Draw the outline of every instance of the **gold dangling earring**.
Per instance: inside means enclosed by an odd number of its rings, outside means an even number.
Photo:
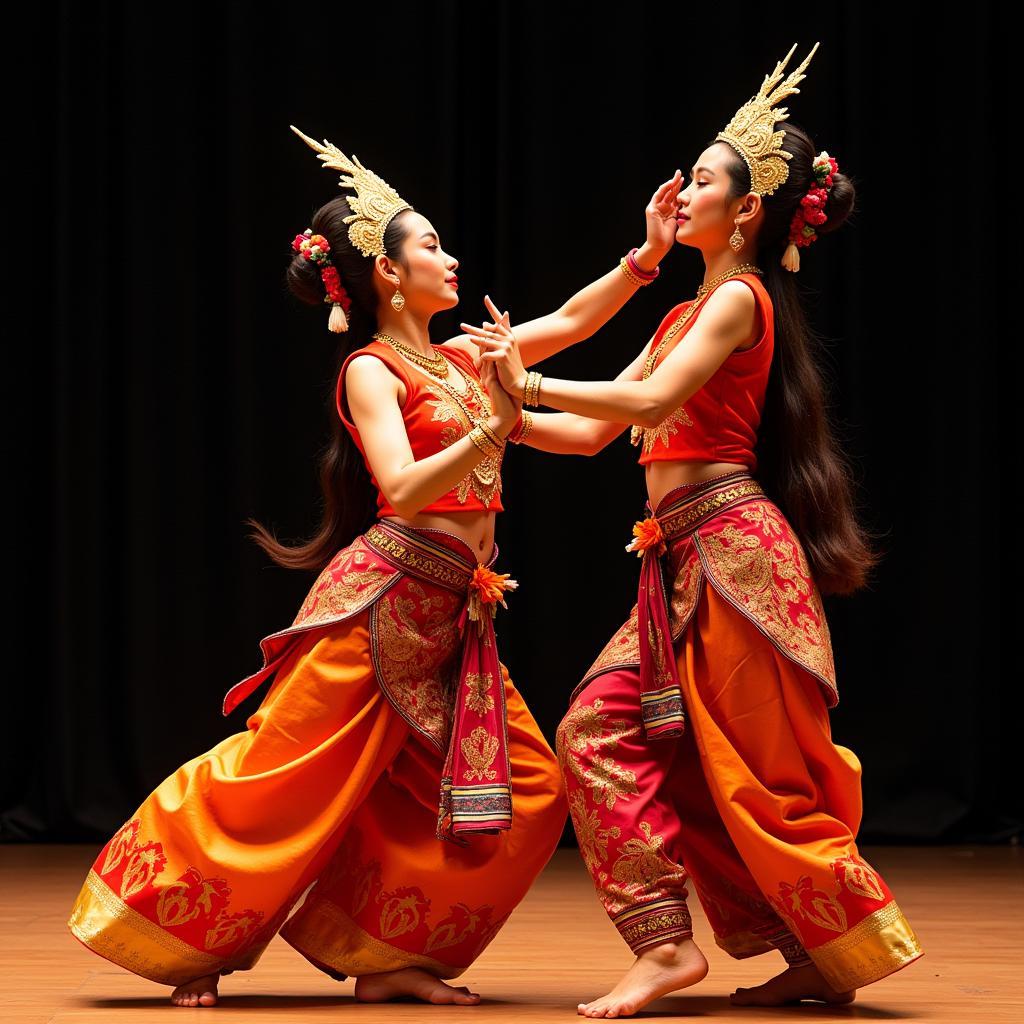
[[[390,301],[392,306],[396,312],[400,312],[405,307],[405,297],[397,288]]]
[[[739,252],[742,248],[745,242],[744,238],[736,222],[734,232],[729,238],[729,243],[734,252]]]

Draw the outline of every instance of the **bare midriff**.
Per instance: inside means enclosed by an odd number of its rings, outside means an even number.
[[[747,468],[744,464],[721,462],[670,460],[649,462],[645,467],[648,498],[652,509],[656,509],[664,496],[675,488],[687,484],[701,482],[717,476]]]
[[[473,511],[446,513],[421,513],[409,518],[394,516],[384,516],[385,520],[411,527],[437,529],[455,535],[470,547],[478,561],[486,563],[491,555],[494,541],[496,512],[474,510]]]

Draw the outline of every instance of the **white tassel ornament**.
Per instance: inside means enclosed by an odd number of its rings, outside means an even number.
[[[799,248],[792,242],[787,245],[782,258],[781,263],[784,268],[794,273],[799,271],[800,267],[800,261]]]
[[[328,326],[330,331],[337,333],[347,332],[349,327],[344,308],[340,303],[333,303],[331,311]]]

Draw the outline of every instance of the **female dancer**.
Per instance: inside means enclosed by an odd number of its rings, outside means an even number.
[[[855,518],[850,477],[827,424],[822,387],[794,280],[801,248],[843,223],[853,205],[854,189],[834,160],[772,106],[795,90],[816,48],[783,80],[790,53],[697,160],[688,185],[679,194],[674,239],[702,251],[707,269],[696,299],[671,308],[649,344],[615,382],[575,382],[526,373],[521,338],[532,325],[510,330],[507,313],[478,328],[463,324],[513,395],[565,412],[533,416],[535,447],[592,453],[631,423],[646,471],[649,516],[635,525],[630,549],[643,557],[638,603],[578,685],[557,734],[557,746],[582,854],[610,918],[638,959],[607,996],[577,1007],[585,1017],[618,1017],[705,977],[708,962],[692,940],[686,883],[691,880],[720,946],[739,959],[778,948],[790,966],[769,983],[732,994],[735,1005],[774,1005],[807,998],[839,1003],[852,1001],[855,989],[891,974],[922,955],[915,935],[879,874],[859,856],[855,840],[861,817],[860,764],[853,752],[832,742],[827,709],[837,702],[830,638],[819,594],[856,591],[877,559]]]
[[[75,903],[68,927],[88,948],[143,977],[174,986],[172,1002],[180,1006],[214,1005],[219,975],[251,968],[276,932],[331,977],[356,976],[355,998],[372,1002],[410,996],[434,1003],[476,1004],[478,995],[439,980],[458,976],[481,954],[552,854],[565,824],[566,804],[557,760],[497,656],[492,615],[516,581],[495,572],[494,514],[501,509],[501,461],[509,432],[522,429],[520,409],[498,385],[493,366],[479,374],[468,338],[435,351],[427,333],[432,314],[457,304],[456,259],[445,252],[431,223],[363,165],[300,134],[353,193],[327,202],[295,242],[287,281],[298,298],[331,308],[331,329],[349,332],[338,376],[333,440],[321,463],[325,508],[321,529],[308,544],[287,548],[255,521],[256,540],[282,566],[322,570],[291,626],[262,640],[264,666],[226,694],[225,715],[267,679],[272,683],[246,727],[169,775],[100,851]]]

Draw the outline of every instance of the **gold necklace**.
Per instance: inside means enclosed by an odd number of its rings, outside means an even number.
[[[667,345],[684,327],[714,289],[718,285],[731,277],[746,273],[761,274],[762,270],[754,264],[740,264],[698,286],[695,298],[666,331],[664,335],[645,360],[641,379],[647,380],[652,374],[659,357]],[[647,429],[634,424],[631,429],[630,440],[631,444],[636,445]]]
[[[372,337],[388,344],[405,357],[438,379],[445,379],[448,375],[448,363],[443,354],[435,349],[432,356],[427,356],[383,332],[375,332]]]
[[[382,332],[376,332],[372,337],[390,345],[399,353],[425,369],[431,375],[462,411],[472,429],[491,415],[490,401],[482,387],[471,377],[460,370],[460,374],[466,382],[467,390],[464,396],[448,381],[449,362],[440,350],[436,351],[436,357],[431,359]],[[485,457],[471,471],[465,479],[482,502],[488,505],[498,484],[502,457],[504,449],[504,443],[501,451]],[[480,412],[473,411],[466,400],[472,394]],[[459,501],[464,500],[464,486],[460,485]],[[439,366],[444,366],[444,374],[437,371]]]

